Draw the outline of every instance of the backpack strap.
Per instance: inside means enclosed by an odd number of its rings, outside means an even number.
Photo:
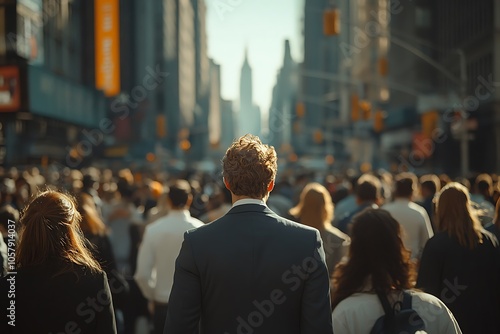
[[[393,309],[390,304],[388,300],[387,296],[384,292],[380,290],[376,290],[376,292],[381,303],[383,307],[385,314],[388,319],[392,319],[394,317],[394,313]]]
[[[405,291],[403,291],[403,300],[401,309],[411,309],[412,307],[412,295],[408,293]]]

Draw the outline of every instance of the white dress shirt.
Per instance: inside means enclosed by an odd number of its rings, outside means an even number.
[[[238,200],[234,204],[233,202],[233,207],[241,205],[250,204],[255,204],[260,205],[267,206],[265,202],[261,199],[246,198]]]
[[[427,240],[433,236],[433,230],[427,213],[423,207],[406,199],[401,199],[399,198],[394,200],[394,202],[384,205],[382,209],[386,210],[398,221],[402,228],[403,240],[405,247],[411,251],[411,257],[414,258],[419,259]]]
[[[201,221],[190,216],[189,210],[172,210],[168,215],[159,219],[146,227],[145,233],[139,250],[136,273],[134,277],[145,298],[149,300],[164,303],[168,302],[172,288],[175,269],[175,262],[180,250],[184,237],[184,233],[189,230],[204,225]]]

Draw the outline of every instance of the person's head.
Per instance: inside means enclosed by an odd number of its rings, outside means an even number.
[[[9,222],[14,222],[14,226],[18,227],[19,217],[19,211],[12,206],[10,205],[5,205],[0,208],[0,233],[3,234],[8,234]]]
[[[424,175],[420,178],[421,192],[422,197],[427,198],[431,197],[432,198],[440,189],[440,181],[438,176],[433,174],[427,174],[429,175]]]
[[[493,182],[491,176],[488,174],[481,174],[476,178],[475,182],[475,186],[478,193],[484,196],[489,197],[492,195],[493,187]]]
[[[180,179],[176,180],[169,185],[168,200],[169,206],[170,204],[171,209],[176,210],[181,210],[189,208],[192,202],[192,190],[189,182],[185,180]]]
[[[381,183],[379,179],[372,175],[368,174],[363,174],[358,180],[356,188],[356,195],[358,203],[367,203],[371,202],[374,203],[378,203],[380,199],[381,193]]]
[[[78,197],[78,210],[82,217],[80,224],[82,230],[84,234],[89,235],[97,235],[101,236],[106,234],[107,230],[106,226],[100,217],[93,199],[91,195],[81,192]]]
[[[438,231],[444,231],[456,239],[461,246],[473,249],[477,244],[482,242],[481,224],[472,207],[468,190],[462,185],[456,182],[451,182],[444,187],[440,192],[437,198],[436,209],[436,227]]]
[[[235,196],[262,199],[267,197],[269,193],[273,188],[277,170],[277,155],[274,147],[263,144],[257,136],[247,134],[234,141],[227,150],[222,162],[224,182],[226,186]]]
[[[16,261],[18,268],[57,263],[60,267],[59,273],[73,271],[74,265],[78,265],[86,267],[93,271],[100,271],[100,266],[86,247],[80,227],[81,216],[77,209],[74,200],[68,195],[53,190],[49,190],[36,195],[28,204],[20,219],[20,238],[16,256]]]
[[[413,197],[416,186],[416,177],[413,173],[405,172],[397,175],[395,179],[395,185],[394,198],[405,198],[410,199]]]
[[[410,261],[410,251],[405,248],[401,236],[400,224],[386,211],[381,209],[366,209],[354,216],[351,234],[351,241],[348,261],[338,265],[334,275],[333,307],[343,300],[353,294],[369,287],[384,292],[388,292],[393,289],[408,289],[412,287],[412,281],[414,274],[414,269]]]
[[[333,219],[334,208],[330,194],[325,187],[318,183],[308,183],[301,192],[299,204],[290,210],[290,214],[298,219],[301,223],[321,230],[324,229],[326,224],[330,224]]]

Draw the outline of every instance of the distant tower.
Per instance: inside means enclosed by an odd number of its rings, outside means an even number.
[[[241,72],[240,83],[240,101],[238,122],[239,120],[238,129],[239,127],[238,135],[242,135],[249,133],[259,136],[261,131],[261,120],[260,109],[253,104],[252,75],[252,71],[248,59],[248,48],[245,51],[245,57]]]

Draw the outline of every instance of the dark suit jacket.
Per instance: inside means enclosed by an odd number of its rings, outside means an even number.
[[[234,207],[224,216],[212,223],[187,232],[177,260],[173,288],[171,293],[165,330],[167,334],[196,333],[199,326],[201,333],[213,334],[260,333],[267,334],[294,333],[331,334],[332,330],[328,272],[325,262],[325,257],[319,232],[315,229],[281,218],[265,206],[254,204],[247,204]]]
[[[105,272],[93,273],[82,267],[77,267],[76,273],[66,273],[53,277],[57,270],[57,266],[37,266],[18,270],[17,275],[9,275],[0,280],[1,307],[0,314],[0,333],[27,333],[46,334],[50,333],[111,334],[116,333],[116,328],[110,291]],[[15,327],[8,324],[13,318],[7,318],[9,314],[15,314]],[[8,310],[11,300],[15,302],[14,311]],[[9,296],[9,292],[16,294]]]
[[[427,241],[423,251],[418,276],[417,287],[441,299],[454,315],[464,334],[475,333],[500,333],[500,250],[497,239],[489,232],[483,230],[483,243],[479,244],[472,250],[460,245],[457,240],[446,232],[439,232]]]

